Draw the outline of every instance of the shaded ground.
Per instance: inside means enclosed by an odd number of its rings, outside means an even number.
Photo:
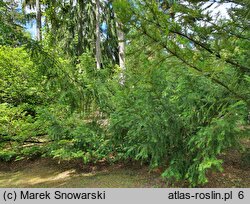
[[[136,164],[118,164],[108,165],[104,163],[100,163],[96,165],[83,166],[82,162],[76,161],[57,163],[59,162],[51,159],[40,159],[35,161],[27,160],[9,163],[0,162],[0,187],[41,187],[39,188],[48,187],[75,187],[82,188],[86,187],[90,188],[111,187],[115,188],[119,187],[128,188],[133,187],[137,188],[152,187],[167,187],[165,183],[160,176],[160,171],[149,172],[147,167]],[[234,150],[230,151],[221,156],[224,161],[223,167],[225,171],[221,172],[210,172],[208,175],[210,182],[203,187],[250,187],[250,165],[242,162],[242,157],[240,153]],[[188,187],[182,184],[178,184],[174,187]],[[250,140],[247,140],[245,145],[250,147]]]
[[[161,183],[159,176],[148,172],[146,167],[135,166],[131,167],[125,167],[118,164],[110,166],[90,166],[87,168],[82,167],[76,163],[72,167],[72,163],[65,163],[59,164],[55,161],[46,159],[41,159],[36,161],[24,161],[13,164],[4,163],[0,164],[0,187],[41,187],[39,188],[48,187],[79,187],[77,188],[92,187],[122,187],[126,188],[135,187],[159,187]]]

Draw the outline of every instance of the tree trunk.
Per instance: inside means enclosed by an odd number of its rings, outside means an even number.
[[[100,26],[100,1],[98,0],[96,0],[96,7],[95,11],[96,19],[96,59],[97,69],[100,69],[102,64],[101,47],[101,41],[100,37],[101,39]]]
[[[77,26],[78,30],[78,37],[77,52],[78,56],[82,55],[83,51],[83,25],[84,21],[83,23],[84,18],[83,20],[84,10],[84,3],[83,1],[79,1],[79,7],[78,20],[79,18],[78,23],[79,25]]]
[[[36,0],[36,36],[38,41],[41,41],[42,39],[41,28],[42,24],[41,19],[41,9],[40,0]]]
[[[125,66],[125,35],[123,31],[123,27],[122,23],[119,22],[117,18],[116,20],[117,34],[118,40],[118,44],[119,60],[119,65],[121,69],[120,78],[120,84],[124,85],[125,81],[125,77],[124,73],[126,69]]]

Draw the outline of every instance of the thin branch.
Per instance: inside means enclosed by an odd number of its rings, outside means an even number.
[[[231,93],[238,98],[241,99],[245,101],[247,101],[244,97],[240,95],[233,90],[228,87],[228,86],[218,79],[214,78],[211,74],[204,74],[204,72],[199,68],[193,64],[190,63],[182,57],[176,52],[172,50],[163,43],[161,41],[160,45],[164,48],[171,54],[175,56],[181,61],[185,64],[199,72],[203,74],[203,76],[210,78],[212,81],[218,84],[226,89],[227,91]],[[159,41],[149,34],[146,30],[139,28],[138,29],[142,31],[142,33],[148,37],[153,40],[157,43],[159,43]]]

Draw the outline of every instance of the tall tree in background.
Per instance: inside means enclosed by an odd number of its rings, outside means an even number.
[[[27,16],[27,20],[33,20],[35,18],[36,20],[36,39],[39,41],[43,40],[42,39],[42,17],[41,8],[41,4],[40,0],[24,0],[22,3],[22,7],[25,14],[25,10],[28,6],[31,9],[35,9],[35,17],[33,11],[32,13],[26,14]]]
[[[25,19],[24,15],[20,12],[17,11],[17,7],[18,7],[17,3],[13,0],[8,0],[10,1],[0,1],[0,45],[3,45],[16,46],[20,45],[22,40],[21,39],[23,36],[23,34],[24,28],[20,25],[25,23]]]
[[[102,61],[101,46],[101,38],[100,25],[101,27],[100,18],[100,2],[99,0],[95,0],[95,21],[96,19],[95,28],[96,28],[95,32],[96,44],[95,42],[96,59],[97,69],[100,69],[102,65]]]
[[[40,0],[36,0],[36,37],[38,41],[41,41],[42,39],[42,34],[41,30],[42,28],[41,13],[41,7]]]
[[[123,26],[121,22],[120,22],[118,18],[116,20],[117,32],[118,42],[119,58],[119,65],[121,69],[120,79],[120,83],[123,84],[124,84],[125,80],[125,73],[124,75],[125,67],[125,35],[123,30]]]
[[[95,0],[73,1],[45,1],[46,6],[45,10],[46,16],[46,26],[47,33],[50,39],[51,45],[57,44],[62,50],[70,56],[79,56],[86,52],[91,53],[96,60],[96,65],[98,69],[107,63],[115,64],[119,64],[118,51],[118,44],[114,12],[111,1]]]
[[[115,3],[114,4],[116,12],[115,14],[116,28],[118,44],[118,51],[119,61],[119,65],[121,69],[120,78],[120,84],[124,84],[125,80],[125,73],[124,73],[126,69],[125,64],[125,47],[126,43],[125,38],[125,31],[124,33],[125,26],[124,26],[122,21],[125,17],[127,15],[123,13],[123,10],[121,13],[120,6],[118,5],[122,4],[122,1],[118,0],[113,2]]]

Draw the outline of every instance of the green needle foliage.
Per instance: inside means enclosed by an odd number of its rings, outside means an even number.
[[[152,169],[157,168],[164,169],[162,175],[166,182],[182,181],[188,182],[190,186],[199,186],[208,182],[207,175],[212,170],[223,171],[221,155],[231,149],[243,150],[242,139],[249,138],[250,86],[250,62],[249,1],[230,1],[172,0],[128,0],[100,1],[99,23],[96,19],[96,1],[70,1],[58,0],[50,1],[42,0],[41,4],[43,20],[42,41],[36,42],[26,33],[23,23],[29,20],[25,12],[18,11],[12,1],[0,1],[0,159],[6,161],[43,156],[57,158],[62,160],[81,159],[84,164],[101,161],[130,161],[135,160],[147,165]],[[100,54],[103,63],[99,70],[96,66],[97,28],[100,28]],[[124,43],[118,41],[117,31],[125,36],[126,56],[118,56],[123,54],[119,46]],[[221,15],[214,12],[216,5],[227,10],[227,14]],[[242,160],[247,166],[249,154],[247,149],[243,154]],[[125,59],[126,67],[118,67],[120,58]]]

